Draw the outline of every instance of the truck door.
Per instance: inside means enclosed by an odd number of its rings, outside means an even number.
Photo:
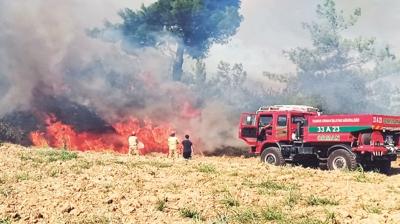
[[[279,141],[285,141],[289,140],[288,133],[288,118],[287,114],[278,114],[277,116],[276,135],[276,139]]]
[[[257,135],[258,133],[256,119],[256,114],[254,113],[242,113],[240,123],[239,134],[239,138],[243,139],[246,142],[250,145],[256,145],[257,141]]]

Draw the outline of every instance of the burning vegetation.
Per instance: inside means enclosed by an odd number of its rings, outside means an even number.
[[[5,140],[25,145],[32,145],[42,147],[50,147],[84,151],[114,151],[122,153],[126,153],[128,149],[127,137],[132,131],[136,132],[138,137],[145,147],[141,151],[142,155],[151,152],[167,153],[168,149],[165,141],[173,130],[173,125],[162,120],[152,120],[148,118],[141,119],[137,118],[132,115],[124,117],[113,122],[107,121],[95,112],[84,106],[71,101],[65,97],[58,97],[42,95],[37,95],[33,109],[29,111],[18,112],[5,116],[2,122],[3,140]],[[180,107],[176,115],[179,119],[188,121],[197,118],[201,115],[200,111],[194,108],[187,102]]]
[[[218,85],[205,89],[208,84],[205,79],[197,79],[198,85],[188,84],[187,74],[182,74],[183,56],[188,55],[199,60],[205,56],[212,43],[221,43],[236,32],[241,20],[239,13],[240,1],[224,1],[217,4],[212,1],[195,2],[181,5],[174,3],[175,8],[171,11],[165,6],[174,2],[165,0],[163,4],[156,3],[149,6],[150,11],[143,8],[136,13],[128,9],[120,13],[123,23],[105,27],[100,29],[86,30],[94,26],[74,16],[81,9],[72,4],[55,4],[50,1],[43,0],[43,4],[26,7],[23,2],[15,2],[1,9],[2,17],[9,19],[0,25],[2,29],[11,31],[0,37],[0,47],[4,50],[0,55],[0,87],[3,93],[0,112],[1,120],[1,140],[25,145],[46,146],[85,151],[92,150],[96,151],[111,150],[123,153],[127,152],[127,137],[132,131],[136,132],[139,139],[144,145],[141,153],[158,152],[166,152],[166,140],[171,130],[176,130],[181,138],[185,134],[191,134],[196,145],[203,149],[211,149],[235,138],[234,131],[236,120],[235,116],[219,116],[227,110],[223,103],[214,108],[219,97],[208,98],[210,94],[214,94]],[[140,32],[128,27],[138,27],[140,24],[129,24],[130,18],[136,17],[146,29],[140,38],[129,39],[130,32]],[[153,27],[143,25],[151,22],[145,14],[151,12],[163,12],[168,24],[160,20]],[[200,16],[203,24],[197,24],[200,20],[192,21],[192,25],[184,27],[185,20]],[[29,22],[39,18],[47,21],[31,27],[24,26]],[[170,56],[162,48],[173,50],[176,45],[180,55]],[[204,27],[201,33],[192,31],[197,27]],[[71,26],[55,25],[63,24],[67,19]],[[215,15],[213,21],[206,20],[210,15]],[[52,8],[54,13],[47,13],[48,6]],[[23,11],[26,17],[16,18]],[[210,135],[210,141],[200,140]],[[20,35],[28,31],[31,36]],[[116,37],[109,40],[107,34]],[[227,18],[235,19],[228,23]],[[173,11],[182,12],[174,15]]]
[[[313,40],[311,47],[287,50],[285,54],[297,68],[293,74],[277,74],[265,72],[265,80],[254,79],[254,74],[247,74],[242,64],[219,63],[216,73],[209,72],[204,61],[212,45],[227,43],[236,33],[243,19],[240,0],[208,1],[188,1],[160,0],[136,10],[124,9],[119,13],[120,19],[99,25],[98,21],[117,14],[91,13],[93,18],[82,17],[84,8],[81,4],[66,3],[58,4],[48,0],[38,0],[41,4],[28,5],[20,0],[6,4],[0,3],[0,30],[8,30],[0,36],[0,140],[26,145],[47,146],[85,151],[90,150],[112,150],[123,153],[127,151],[127,135],[134,130],[145,146],[142,152],[166,152],[166,137],[171,130],[176,130],[182,139],[183,134],[190,134],[198,148],[211,151],[226,146],[235,148],[242,145],[237,139],[237,123],[240,112],[254,110],[262,104],[307,104],[322,108],[329,112],[368,112],[399,113],[394,95],[396,88],[387,88],[389,92],[382,92],[377,87],[398,71],[398,61],[388,47],[381,47],[374,39],[362,38],[350,39],[344,35],[357,21],[362,12],[358,8],[348,17],[336,8],[335,1],[327,0],[317,7],[318,20],[304,25]],[[97,3],[96,8],[108,8],[103,3]],[[387,107],[381,105],[382,98],[388,101]],[[27,27],[32,21],[38,22]]]

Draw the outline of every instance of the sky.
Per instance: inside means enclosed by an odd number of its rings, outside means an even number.
[[[209,52],[209,56],[206,61],[208,70],[214,71],[219,61],[222,60],[233,63],[242,63],[250,75],[255,76],[261,76],[263,71],[283,73],[295,71],[295,67],[288,61],[282,53],[282,51],[301,46],[310,46],[309,37],[306,31],[302,29],[302,23],[311,21],[316,18],[315,10],[318,3],[323,2],[316,0],[303,0],[299,1],[287,0],[243,0],[241,11],[244,19],[237,33],[227,45],[214,45]],[[360,6],[362,10],[362,15],[359,21],[356,25],[347,35],[354,37],[360,36],[375,37],[382,44],[389,44],[396,54],[400,54],[400,29],[398,29],[400,22],[400,1],[396,0],[354,0],[350,1],[346,0],[337,0],[338,8],[348,13]],[[129,1],[132,8],[138,7],[142,4],[150,4],[154,0],[146,0],[144,1]]]

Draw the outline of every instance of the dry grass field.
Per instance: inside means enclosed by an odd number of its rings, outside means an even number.
[[[376,173],[352,172],[333,172],[297,167],[274,167],[261,164],[257,158],[249,158],[199,157],[187,162],[180,159],[175,161],[160,156],[132,157],[110,153],[85,153],[46,149],[26,148],[9,144],[4,144],[0,148],[0,223],[233,223],[285,223],[312,224],[335,223],[400,223],[400,175],[396,175],[397,167],[391,177]]]

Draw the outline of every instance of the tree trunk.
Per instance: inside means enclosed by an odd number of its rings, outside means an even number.
[[[184,47],[180,44],[178,44],[176,55],[174,62],[172,74],[172,77],[173,81],[181,81],[183,72],[182,65],[183,67],[183,65]]]

